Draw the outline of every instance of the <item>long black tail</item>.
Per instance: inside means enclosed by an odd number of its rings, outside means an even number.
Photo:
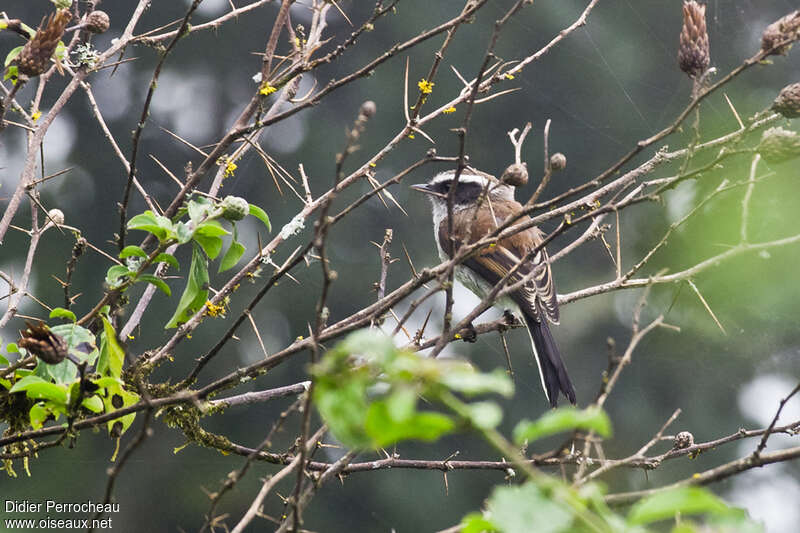
[[[553,337],[545,319],[539,322],[523,313],[527,327],[540,374],[544,390],[552,407],[557,407],[559,392],[563,392],[572,404],[576,404],[576,397],[574,389]]]

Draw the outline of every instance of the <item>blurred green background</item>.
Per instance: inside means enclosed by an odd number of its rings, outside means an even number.
[[[615,426],[615,437],[604,446],[606,455],[617,458],[638,450],[678,407],[684,412],[668,433],[689,430],[698,442],[769,424],[780,398],[790,391],[800,376],[799,285],[797,278],[800,245],[739,257],[703,272],[694,281],[726,329],[723,335],[688,285],[660,286],[653,291],[644,319],[663,313],[681,332],[660,330],[645,338],[606,406]],[[514,157],[505,132],[531,121],[534,125],[524,150],[532,181],[518,196],[528,198],[540,178],[543,123],[551,118],[550,150],[566,153],[567,169],[556,175],[544,196],[552,196],[599,174],[640,141],[667,126],[688,102],[692,83],[677,67],[676,52],[682,14],[679,0],[602,0],[587,24],[505,86],[522,89],[476,108],[466,146],[473,166],[498,174]],[[151,153],[179,176],[187,162],[199,163],[200,156],[159,129],[168,128],[200,147],[212,143],[229,127],[254,89],[253,80],[277,7],[270,4],[212,31],[195,34],[177,45],[161,76],[138,159],[140,180],[164,207],[177,189],[149,157]],[[441,472],[396,470],[356,474],[324,487],[306,511],[306,528],[319,531],[430,531],[448,527],[479,505],[504,475],[493,471],[449,472],[447,494]],[[378,111],[345,168],[354,169],[403,127],[403,70],[408,57],[411,83],[425,76],[441,36],[383,64],[374,74],[334,93],[321,104],[268,129],[262,137],[265,150],[294,175],[302,162],[315,195],[327,190],[333,179],[335,154],[345,145],[344,133],[364,100],[375,100]],[[208,496],[243,459],[192,446],[173,454],[183,435],[156,422],[154,435],[138,450],[116,484],[115,531],[192,531],[200,527]],[[371,289],[380,272],[376,247],[387,227],[395,230],[388,290],[409,279],[401,244],[405,245],[417,268],[437,264],[426,201],[406,187],[446,168],[429,166],[390,190],[410,216],[373,200],[333,229],[328,253],[339,275],[331,294],[331,322],[342,318],[376,299]],[[74,166],[73,171],[40,187],[44,205],[63,209],[68,224],[80,227],[88,240],[110,252],[126,175],[90,114],[86,96],[78,90],[47,134],[44,151],[46,173]],[[639,290],[584,299],[563,308],[561,325],[554,329],[583,406],[593,399],[607,364],[607,337],[623,349],[630,337],[631,315]],[[105,434],[84,432],[73,450],[47,450],[30,463],[31,477],[0,478],[4,499],[102,500],[113,443]],[[751,158],[744,154],[664,195],[663,203],[638,205],[621,213],[623,264],[627,269],[660,239],[665,229],[724,179],[745,179]],[[678,271],[738,243],[743,187],[720,196],[679,229],[643,272]],[[762,28],[798,5],[788,0],[716,0],[708,3],[707,19],[717,79],[758,51]],[[794,532],[800,517],[800,466],[795,462],[752,471],[714,486],[714,490],[767,524],[769,532]],[[360,67],[387,48],[453,16],[463,2],[406,0],[339,61],[315,72],[317,88]],[[100,107],[126,155],[157,57],[152,49],[135,47],[125,55],[137,60],[89,77]],[[301,285],[285,280],[254,310],[268,352],[307,332],[320,286],[319,264],[301,265],[293,273]],[[761,163],[751,207],[751,240],[756,243],[797,233],[798,159],[774,167]],[[469,78],[478,70],[493,22],[514,2],[496,0],[458,31],[428,102],[428,110],[446,101],[462,88],[450,65]],[[577,17],[586,1],[537,2],[513,19],[498,44],[497,55],[509,61],[537,50]],[[742,118],[768,107],[781,87],[800,80],[800,49],[749,70],[724,89]],[[221,193],[244,196],[268,211],[276,232],[299,211],[299,200],[284,188],[280,195],[258,156],[248,154]],[[751,452],[758,443],[744,440],[693,459],[673,460],[655,471],[619,470],[603,479],[615,490],[635,490],[665,484]],[[532,418],[548,409],[524,332],[509,333],[517,395],[504,403],[506,433],[522,417]],[[563,294],[614,278],[614,266],[601,241],[595,239],[554,265],[557,288]],[[257,446],[290,398],[203,419],[203,426],[246,446]],[[63,293],[52,275],[62,276],[73,242],[51,231],[43,239],[32,285],[33,293],[51,306],[62,305]],[[429,444],[404,443],[397,448],[401,458],[443,459],[458,451],[460,459],[495,458],[476,436],[464,435]],[[207,322],[157,372],[158,379],[181,377],[229,325],[219,319]],[[134,355],[163,342],[172,332],[162,330],[177,301],[158,294],[128,348]],[[0,198],[8,198],[16,185],[24,156],[24,135],[10,127],[0,134]],[[243,328],[238,343],[230,344],[201,375],[200,384],[262,357],[255,336]],[[91,252],[80,260],[73,284],[83,292],[75,311],[87,311],[101,295],[106,261]],[[468,358],[484,370],[506,366],[498,335],[487,335],[474,345],[452,344],[446,353]],[[736,120],[720,92],[702,104],[701,137],[709,139],[737,129]],[[261,478],[277,467],[258,464],[221,505],[235,523],[252,500]],[[377,167],[377,179],[385,179],[424,155],[431,145],[420,136],[406,141]],[[236,391],[261,390],[302,380],[307,359],[301,355]],[[460,125],[463,108],[426,126],[440,155],[457,155],[458,141],[450,129]],[[140,32],[182,17],[190,1],[154,2],[138,25]],[[100,6],[111,15],[111,30],[93,41],[101,51],[122,31],[135,2],[105,2]],[[21,273],[27,242],[15,231],[0,248],[0,270]],[[33,26],[50,10],[50,2],[10,0],[1,9]],[[205,0],[192,22],[197,25],[229,10],[226,0]],[[411,334],[431,307],[436,309],[427,333],[438,332],[443,297],[420,310],[408,327]],[[356,23],[369,15],[373,2],[342,0],[338,3]],[[347,22],[334,13],[328,32],[336,44],[352,31]],[[263,228],[246,220],[239,235],[252,251]],[[456,314],[463,317],[478,300],[458,287]],[[46,112],[67,79],[54,77],[42,102]],[[687,128],[664,141],[673,149],[684,147],[694,134]],[[296,435],[296,420],[278,437],[275,450],[285,449]],[[337,199],[334,210],[369,189],[363,182]],[[0,33],[0,54],[20,44],[16,35]],[[308,12],[299,1],[292,11],[293,24],[308,24]],[[267,499],[266,513],[279,517],[282,503],[276,494]],[[253,291],[237,292],[229,307],[233,316]],[[275,258],[279,264],[300,242],[296,239],[281,246]],[[800,418],[797,401],[784,410],[783,423]],[[577,235],[574,231],[553,241],[551,255]],[[22,321],[13,321],[1,338],[14,341]],[[653,178],[674,175],[680,165],[660,167]],[[28,302],[21,312],[45,317],[44,310]],[[317,457],[335,459],[342,451],[327,447]],[[17,98],[28,103],[36,84],[29,84]],[[770,438],[770,450],[790,440],[778,435]],[[30,224],[26,209],[14,219],[19,226]],[[131,214],[145,207],[134,194]],[[182,280],[172,280],[173,293],[182,288]],[[625,168],[645,160],[651,148]],[[271,529],[264,521],[248,530]],[[299,94],[312,86],[308,76]]]

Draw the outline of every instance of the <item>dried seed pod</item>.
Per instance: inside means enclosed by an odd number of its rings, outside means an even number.
[[[369,100],[364,102],[361,106],[360,110],[360,114],[366,118],[370,118],[375,115],[376,111],[376,105],[374,101]]]
[[[689,447],[694,444],[694,437],[690,432],[686,431],[682,431],[676,435],[673,445],[675,449],[684,449]]]
[[[766,161],[770,163],[780,163],[800,156],[800,134],[780,127],[774,127],[764,131],[757,150]]]
[[[692,0],[683,3],[683,25],[680,35],[678,57],[679,68],[693,79],[699,78],[708,68],[710,64],[710,50],[705,17],[706,6]]]
[[[800,10],[797,10],[779,19],[767,27],[762,34],[762,39],[761,50],[770,53],[767,55],[785,55],[791,47],[792,43],[800,38]]]
[[[27,329],[21,332],[21,337],[17,344],[42,360],[46,363],[51,364],[57,364],[64,360],[67,356],[68,348],[67,344],[63,338],[53,333],[41,320],[38,325],[34,325],[27,321],[26,322]]]
[[[103,33],[110,27],[110,18],[106,12],[99,10],[94,10],[87,16],[84,27],[87,31],[98,34]]]
[[[59,225],[64,224],[65,216],[63,212],[60,209],[54,208],[48,211],[48,217],[54,224]]]
[[[800,117],[800,82],[784,87],[774,101],[771,109],[787,118],[796,118]]]
[[[527,169],[524,163],[516,163],[507,167],[500,178],[500,182],[510,185],[514,187],[518,187],[526,185],[528,181],[528,174]]]
[[[553,171],[558,171],[562,170],[566,167],[567,161],[566,156],[562,153],[559,152],[554,154],[550,157],[550,166]]]
[[[20,73],[30,76],[38,76],[48,68],[51,58],[58,44],[62,37],[67,24],[72,16],[68,10],[62,9],[42,20],[39,28],[34,36],[26,43],[17,59],[18,69]]]

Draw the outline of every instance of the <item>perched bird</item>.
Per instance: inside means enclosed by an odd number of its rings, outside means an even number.
[[[542,385],[551,406],[556,407],[560,391],[574,404],[576,400],[574,389],[547,322],[558,323],[559,312],[553,278],[546,250],[542,247],[531,257],[527,257],[543,240],[543,233],[535,226],[498,241],[495,245],[482,248],[455,268],[454,277],[482,300],[509,271],[522,261],[521,265],[505,286],[510,286],[530,274],[530,279],[520,288],[497,300],[494,305],[513,311],[526,325],[539,371]],[[448,230],[448,195],[455,181],[455,171],[447,171],[434,176],[428,183],[413,185],[412,188],[427,194],[432,204],[434,235],[441,261],[450,260],[461,245],[474,243],[491,233],[508,219],[522,211],[522,206],[514,200],[514,189],[492,176],[473,169],[465,169],[459,178],[454,193],[452,233]],[[531,219],[524,215],[516,223],[523,223]]]

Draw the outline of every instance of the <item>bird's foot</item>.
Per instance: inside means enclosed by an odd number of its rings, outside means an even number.
[[[477,342],[477,336],[478,338],[477,332],[474,327],[471,321],[468,325],[459,332],[459,337],[465,342],[473,343]]]
[[[510,309],[504,309],[503,313],[503,317],[507,324],[507,325],[512,326],[517,324],[518,323],[518,319]]]

